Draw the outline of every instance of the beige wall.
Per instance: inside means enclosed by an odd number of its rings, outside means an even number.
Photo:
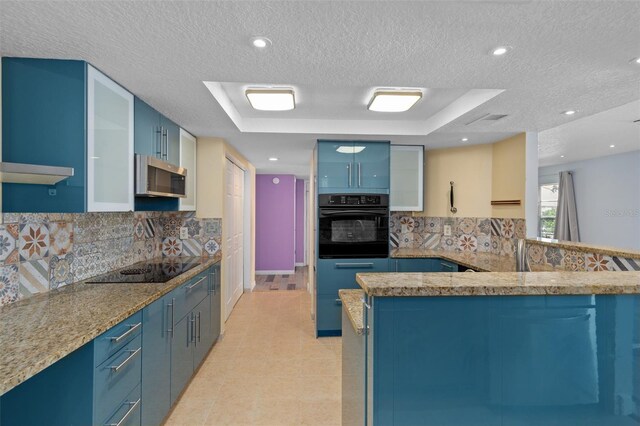
[[[229,158],[248,173],[248,178],[250,182],[250,247],[243,248],[250,251],[250,258],[249,279],[252,288],[255,284],[255,173],[255,167],[241,154],[221,138],[197,138],[197,202],[196,217],[201,218],[222,218],[223,239],[221,244],[223,255],[226,251],[225,242],[226,225],[227,219],[224,214],[225,188],[225,171],[226,159]],[[222,299],[226,301],[225,276],[225,268],[221,268],[221,279],[223,284],[221,287]],[[223,302],[222,325],[226,315]]]
[[[515,206],[492,206],[492,217],[505,218],[525,218],[525,188],[526,166],[526,134],[521,134],[493,144],[492,193],[492,200],[520,200],[522,204]]]
[[[462,217],[490,217],[492,154],[492,145],[475,145],[467,147],[432,150],[426,152],[425,169],[425,198],[425,210],[416,214],[422,216],[448,217],[454,215],[450,212],[449,203],[450,181],[454,181],[455,206],[458,210],[455,216]]]
[[[520,206],[498,207],[491,206],[491,201],[499,199],[520,199],[524,203],[525,180],[525,133],[496,143],[434,150],[430,150],[425,153],[425,211],[413,213],[418,216],[452,217],[449,206],[450,181],[454,181],[455,206],[458,210],[455,217],[503,217],[524,218],[524,204]]]

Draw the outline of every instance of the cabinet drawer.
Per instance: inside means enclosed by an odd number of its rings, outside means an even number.
[[[342,303],[338,296],[323,295],[319,295],[317,299],[316,324],[316,327],[319,332],[326,331],[332,331],[341,330],[342,310]]]
[[[99,423],[99,425],[117,426],[139,426],[141,423],[141,393],[140,386],[137,386],[125,399],[120,402],[114,412],[109,415],[105,420]]]
[[[135,387],[139,385],[141,380],[141,361],[142,357],[141,340],[141,335],[138,335],[119,351],[95,369],[94,376],[94,384],[95,418],[102,419],[108,417]]]
[[[175,298],[175,311],[174,324],[181,320],[183,318],[190,312],[208,295],[209,289],[208,278],[209,278],[207,270],[192,279],[172,292],[171,298]]]
[[[319,259],[317,263],[317,294],[331,295],[337,298],[339,289],[355,289],[360,288],[356,281],[355,276],[357,272],[388,272],[389,262],[386,258],[384,259],[344,259],[340,260],[332,259]]]
[[[135,337],[141,334],[142,326],[142,311],[139,311],[99,336],[94,341],[94,367],[99,365],[126,345]]]

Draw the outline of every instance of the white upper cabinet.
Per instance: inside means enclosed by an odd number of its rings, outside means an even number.
[[[134,96],[93,67],[87,66],[87,183],[88,187],[87,200],[87,210],[91,212],[98,211],[134,211]]]
[[[390,202],[392,211],[423,211],[424,157],[424,146],[416,146],[391,145],[390,162]]]
[[[187,169],[186,183],[186,197],[179,199],[179,210],[186,211],[196,211],[196,139],[190,134],[182,129],[180,129],[180,145],[179,166]]]

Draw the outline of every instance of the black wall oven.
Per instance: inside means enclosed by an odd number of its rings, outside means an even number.
[[[387,258],[389,253],[389,197],[385,194],[320,194],[318,199],[319,215],[319,246],[318,255],[320,259],[335,258]]]

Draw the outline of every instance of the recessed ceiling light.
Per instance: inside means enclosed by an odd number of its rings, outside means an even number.
[[[573,115],[577,112],[574,110],[568,110],[566,111],[565,111],[561,114],[568,115]]]
[[[278,158],[276,157],[269,157],[268,160],[271,161],[278,161]]]
[[[409,110],[414,104],[420,100],[422,96],[422,92],[416,91],[378,91],[373,94],[367,109],[378,112],[403,112]]]
[[[609,145],[609,148],[615,148],[615,146],[616,145],[613,144]]]
[[[497,56],[501,56],[507,53],[511,48],[508,46],[501,46],[494,48],[492,51],[492,55]]]
[[[272,44],[270,39],[269,39],[265,37],[255,37],[251,39],[251,42],[254,47],[259,49],[263,49],[268,47]]]
[[[461,141],[463,142],[467,142],[468,140],[468,138],[464,137],[466,138],[462,138]]]
[[[294,91],[290,89],[247,89],[245,93],[251,105],[254,109],[266,111],[283,111],[295,109],[295,104]]]
[[[563,155],[561,155],[560,158],[565,158],[565,156]]]
[[[340,146],[335,150],[340,153],[351,154],[359,153],[365,149],[365,146]]]
[[[629,63],[637,65],[640,65],[640,57],[636,57],[638,58],[634,58],[629,61]]]

